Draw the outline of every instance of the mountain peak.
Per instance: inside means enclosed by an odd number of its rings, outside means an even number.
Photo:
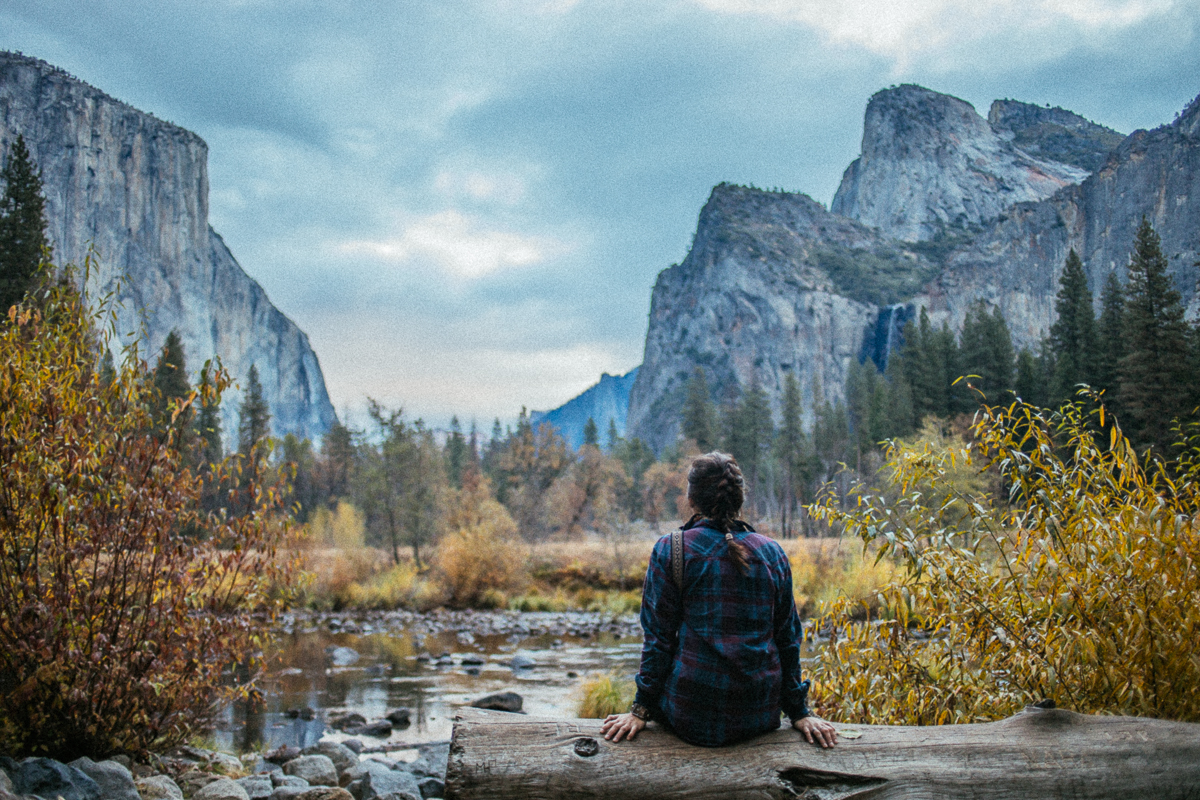
[[[1002,136],[967,101],[910,84],[877,92],[869,101],[865,114],[861,156],[848,167],[830,209],[904,241],[930,240],[947,227],[972,228],[996,218],[1007,208],[1018,202],[1044,199],[1065,186],[1081,182],[1089,172],[1073,165],[1033,157]]]

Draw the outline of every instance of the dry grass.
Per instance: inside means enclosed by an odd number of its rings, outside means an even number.
[[[580,686],[580,696],[576,710],[576,717],[583,718],[602,719],[611,714],[627,712],[636,694],[636,686],[632,680],[619,678],[611,673],[592,677]]]

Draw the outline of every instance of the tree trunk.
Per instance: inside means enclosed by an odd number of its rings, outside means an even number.
[[[844,737],[828,751],[804,742],[800,733],[789,727],[734,746],[719,748],[692,747],[652,723],[633,742],[611,743],[599,736],[600,720],[556,720],[465,708],[456,715],[446,782],[448,800],[493,800],[681,798],[737,799],[802,798],[806,800],[927,798],[1096,798],[1200,799],[1200,725],[1142,718],[1086,716],[1063,710],[1030,709],[996,723],[926,727],[837,725]]]

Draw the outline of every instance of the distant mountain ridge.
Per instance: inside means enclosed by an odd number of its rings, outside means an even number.
[[[596,384],[558,408],[545,412],[533,411],[530,416],[531,423],[535,425],[546,423],[556,428],[570,446],[577,449],[584,443],[584,429],[589,418],[595,421],[601,444],[606,443],[610,421],[615,425],[618,435],[625,436],[630,390],[636,380],[639,368],[635,368],[624,375],[615,376],[604,373]]]
[[[205,360],[217,356],[235,379],[244,383],[252,365],[257,368],[276,434],[294,433],[302,437],[320,437],[336,420],[319,363],[305,333],[273,305],[260,285],[246,274],[208,220],[207,146],[198,135],[137,110],[41,60],[10,52],[0,52],[0,153],[7,153],[18,135],[23,135],[42,173],[49,233],[57,260],[81,265],[90,248],[96,249],[95,269],[87,283],[93,300],[119,288],[118,333],[142,333],[142,353],[152,363],[171,329],[179,331],[193,380]],[[223,397],[222,418],[226,441],[236,438],[240,389],[233,388]]]
[[[756,385],[766,390],[777,413],[786,374],[799,378],[807,415],[815,396],[841,399],[850,359],[886,361],[886,351],[899,343],[898,326],[926,307],[937,326],[944,320],[956,331],[973,301],[983,299],[1003,310],[1017,346],[1036,346],[1053,321],[1058,279],[1068,250],[1074,246],[1084,262],[1095,297],[1110,271],[1122,276],[1138,223],[1145,214],[1160,234],[1176,286],[1182,292],[1190,320],[1200,315],[1196,260],[1200,257],[1200,97],[1174,123],[1125,137],[1068,111],[1009,101],[994,102],[986,121],[963,101],[919,87],[903,86],[873,95],[865,114],[863,155],[848,168],[830,211],[806,196],[721,184],[701,210],[693,246],[684,261],[660,272],[654,288],[643,363],[629,400],[628,435],[641,437],[658,451],[676,440],[687,379],[697,365],[706,369],[713,401],[720,402]]]

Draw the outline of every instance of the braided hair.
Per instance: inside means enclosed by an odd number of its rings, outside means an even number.
[[[745,499],[744,479],[741,470],[731,455],[715,451],[698,457],[693,461],[688,474],[688,499],[697,512],[710,520],[721,532],[725,533],[730,555],[742,573],[746,572],[749,556],[746,546],[735,538],[731,530],[745,530],[745,526],[737,518]]]

